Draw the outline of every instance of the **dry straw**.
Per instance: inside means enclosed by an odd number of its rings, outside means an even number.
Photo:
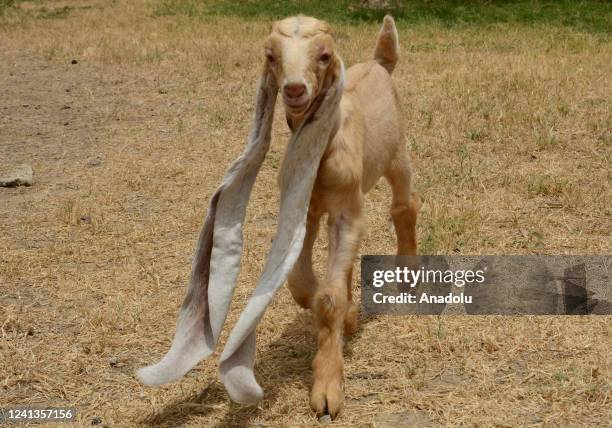
[[[42,20],[7,14],[0,23],[0,167],[28,162],[35,169],[35,187],[0,190],[0,405],[47,404],[78,406],[78,425],[89,425],[96,415],[108,426],[317,426],[307,402],[314,345],[310,314],[299,311],[286,290],[281,291],[261,322],[255,373],[266,394],[259,408],[231,404],[217,376],[217,353],[178,383],[157,389],[141,386],[133,371],[167,351],[188,275],[196,237],[208,200],[229,163],[242,151],[251,116],[255,84],[261,61],[260,41],[268,31],[268,23],[225,18],[201,21],[181,16],[153,17],[149,2],[83,2],[65,18]],[[424,199],[418,226],[421,251],[436,254],[603,254],[612,252],[610,164],[612,45],[603,37],[549,27],[447,28],[427,25],[401,30],[403,56],[394,73],[401,99],[417,189]],[[392,426],[400,420],[417,420],[419,425],[512,426],[605,426],[610,423],[611,317],[381,317],[362,320],[360,333],[346,343],[346,408],[334,426]],[[236,321],[260,273],[277,223],[278,192],[275,179],[289,133],[280,114],[274,124],[272,144],[255,186],[244,229],[245,251],[235,299],[228,316],[228,328]],[[390,192],[382,182],[367,198],[368,231],[361,253],[392,254],[395,243],[387,224]],[[336,27],[339,49],[348,66],[369,56],[379,24]],[[325,238],[314,255],[319,272],[324,267]],[[30,8],[63,6],[61,2],[26,3]]]

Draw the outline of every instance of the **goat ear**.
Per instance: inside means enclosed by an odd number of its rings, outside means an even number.
[[[325,34],[320,36],[319,43],[317,43],[317,57],[319,58],[323,55],[330,56],[330,60],[326,67],[322,91],[325,92],[332,84],[338,80],[340,74],[340,70],[342,66],[342,61],[339,55],[338,55],[335,42],[333,38],[330,34]]]
[[[262,74],[260,78],[259,85],[257,92],[256,105],[256,112],[257,110],[257,106],[261,103],[265,103],[264,98],[271,97],[276,97],[279,90],[275,75],[272,71],[271,65],[268,61],[264,60]],[[274,105],[272,105],[272,109],[274,109]],[[257,125],[254,122],[253,126]],[[257,116],[255,119],[257,120]]]
[[[232,400],[239,402],[252,404],[261,399],[263,392],[255,378],[253,370],[255,357],[256,327],[278,288],[283,284],[300,253],[303,244],[306,219],[313,186],[321,159],[333,131],[336,116],[334,113],[339,104],[342,95],[344,79],[343,66],[339,59],[337,69],[333,71],[331,85],[317,101],[318,105],[311,113],[310,121],[305,121],[293,134],[286,150],[283,168],[280,175],[281,195],[280,199],[279,222],[276,235],[257,286],[229,336],[220,359],[221,378]]]
[[[274,110],[278,89],[275,78],[266,64],[258,85],[253,123],[246,149],[227,171],[222,183],[212,196],[206,219],[200,233],[193,263],[189,287],[181,309],[173,342],[169,351],[159,363],[139,370],[138,375],[142,382],[149,385],[160,385],[180,378],[201,360],[209,356],[214,350],[227,315],[238,275],[242,250],[242,226],[252,187],[269,146]]]
[[[325,77],[324,86],[324,93],[335,84],[340,78],[343,71],[343,64],[342,60],[338,54],[337,54],[335,48],[332,52],[331,60],[327,69]]]

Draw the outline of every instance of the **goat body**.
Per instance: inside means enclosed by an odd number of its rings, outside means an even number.
[[[281,201],[278,231],[259,282],[228,339],[220,359],[221,378],[232,400],[245,403],[256,403],[264,394],[253,373],[257,325],[277,289],[288,279],[288,287],[298,304],[313,311],[318,337],[318,350],[313,362],[314,381],[311,393],[311,405],[318,414],[338,415],[343,403],[343,368],[342,345],[343,335],[356,329],[358,312],[351,293],[352,267],[364,229],[363,197],[383,175],[390,183],[393,195],[391,210],[397,236],[398,255],[416,254],[416,219],[419,206],[418,198],[411,190],[411,176],[402,130],[398,96],[390,75],[399,57],[398,37],[393,18],[386,16],[375,47],[373,60],[353,66],[345,73],[327,23],[313,18],[297,16],[274,23],[265,44],[265,62],[257,93],[253,126],[245,151],[231,166],[211,199],[207,215],[198,240],[188,289],[180,313],[172,346],[160,362],[137,371],[144,384],[158,385],[178,379],[214,351],[226,319],[239,270],[242,248],[242,224],[253,183],[269,147],[274,108],[278,93],[282,92],[287,121],[292,133],[280,173]],[[323,214],[327,216],[329,239],[328,269],[323,280],[318,281],[312,266],[312,250]]]
[[[334,418],[343,404],[343,374],[342,341],[343,333],[351,334],[355,329],[357,322],[357,307],[352,300],[351,285],[353,264],[364,229],[363,208],[363,197],[383,175],[390,183],[393,195],[391,212],[397,235],[398,255],[416,255],[416,221],[419,204],[418,197],[411,190],[411,172],[405,147],[398,95],[391,76],[399,55],[399,47],[395,25],[391,17],[386,17],[377,41],[373,60],[355,65],[347,70],[344,93],[335,115],[335,130],[322,158],[312,193],[306,227],[306,234],[302,251],[289,277],[288,286],[298,305],[313,310],[318,336],[318,351],[313,362],[314,382],[311,394],[311,405],[318,414],[328,413]],[[312,267],[312,249],[322,214],[327,214],[329,249],[327,273],[322,281],[318,280]],[[300,121],[288,111],[288,122],[293,128]]]

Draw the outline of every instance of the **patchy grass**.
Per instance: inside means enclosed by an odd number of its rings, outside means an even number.
[[[143,387],[134,377],[134,368],[157,360],[168,348],[187,280],[194,243],[211,194],[246,141],[262,54],[261,41],[269,29],[268,17],[251,20],[229,12],[158,13],[168,1],[19,1],[0,18],[0,170],[12,163],[31,163],[37,180],[31,188],[0,189],[0,405],[76,405],[79,425],[90,425],[96,416],[109,426],[318,426],[307,405],[314,344],[310,315],[297,309],[286,289],[281,291],[259,326],[256,373],[267,394],[259,407],[232,405],[217,378],[217,353],[180,382],[157,389]],[[483,22],[455,24],[431,17],[401,28],[402,55],[393,76],[399,91],[416,188],[424,201],[418,224],[420,251],[427,254],[609,254],[612,250],[612,103],[609,96],[612,44],[588,23],[567,26],[558,20],[492,22],[483,10]],[[416,317],[364,317],[359,335],[346,342],[346,409],[334,426],[395,425],[409,416],[423,425],[472,426],[604,426],[609,423],[611,317]],[[261,270],[277,221],[276,177],[289,133],[279,108],[273,130],[272,146],[256,183],[245,226],[245,257],[228,323],[234,324]],[[361,253],[388,254],[395,252],[395,238],[388,226],[390,191],[383,181],[367,196],[367,231]],[[370,57],[379,24],[355,19],[335,23],[339,51],[348,65]],[[605,20],[607,4],[594,2],[558,3],[559,7],[592,8]],[[37,19],[40,12],[73,7],[62,19]],[[325,234],[314,255],[319,273],[325,267]],[[422,8],[455,4],[454,14],[461,11],[458,3],[430,2]],[[527,7],[497,2],[490,2],[492,8]]]
[[[193,17],[204,17],[212,15],[235,16],[252,19],[278,19],[289,15],[302,14],[323,17],[332,22],[355,23],[380,21],[385,14],[392,13],[400,25],[429,24],[435,23],[447,26],[458,26],[512,24],[562,26],[590,32],[610,34],[612,30],[612,4],[604,0],[573,1],[529,0],[516,1],[496,0],[463,1],[451,0],[436,1],[418,0],[391,0],[367,3],[360,0],[344,0],[331,2],[322,0],[295,1],[251,0],[238,2],[230,0],[211,0],[202,2],[197,0],[163,0],[154,11],[156,16],[171,16],[181,14]]]
[[[75,10],[84,10],[103,7],[99,4],[83,4],[79,2],[60,1],[52,2],[47,2],[39,0],[32,1],[22,0],[0,0],[0,17],[4,16],[5,22],[2,24],[14,24],[15,22],[23,24],[32,19],[65,19]]]
[[[14,7],[15,3],[15,0],[0,0],[0,16],[2,16],[8,8],[13,7]]]

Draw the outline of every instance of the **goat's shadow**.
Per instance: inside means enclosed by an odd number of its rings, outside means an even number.
[[[310,311],[299,313],[285,329],[279,338],[258,352],[255,368],[255,375],[265,393],[263,401],[258,407],[241,405],[232,403],[221,421],[216,424],[217,427],[240,426],[247,426],[250,419],[256,417],[264,410],[271,407],[286,388],[299,388],[305,390],[305,403],[308,403],[308,393],[312,381],[311,362],[316,351],[316,342],[312,325],[312,315]],[[167,427],[182,426],[195,416],[206,416],[223,403],[230,400],[220,381],[213,380],[200,393],[181,398],[165,405],[161,412],[144,418],[140,423],[146,426]],[[352,358],[351,342],[358,339],[362,330],[362,326],[375,318],[361,314],[358,330],[346,340],[345,357]]]

